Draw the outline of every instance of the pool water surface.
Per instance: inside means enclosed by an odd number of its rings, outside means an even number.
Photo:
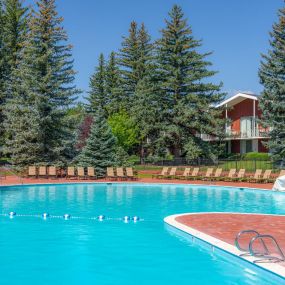
[[[284,214],[285,194],[267,191],[243,190],[233,188],[183,185],[109,184],[93,184],[37,185],[0,187],[0,254],[0,275],[1,284],[98,284],[102,285],[109,284],[146,284],[150,285],[154,284],[229,285],[270,285],[285,284],[285,280],[268,273],[228,255],[212,252],[204,246],[194,243],[185,235],[166,226],[163,221],[164,217],[174,214],[189,212],[238,212],[278,214]],[[138,216],[142,219],[136,223],[132,222],[126,223],[121,220],[125,216]],[[12,211],[18,213],[13,219],[5,215]],[[106,219],[101,222],[95,219],[99,215],[105,215]],[[52,216],[45,220],[40,215],[46,212]],[[61,217],[67,213],[71,215],[71,220],[65,220]]]

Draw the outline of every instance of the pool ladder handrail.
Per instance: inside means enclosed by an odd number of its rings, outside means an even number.
[[[285,256],[277,241],[273,236],[268,234],[263,234],[265,235],[259,235],[252,238],[249,244],[249,251],[252,256],[257,256],[262,258],[253,261],[254,263],[263,262],[267,260],[270,261],[282,262],[285,261]],[[262,243],[265,244],[264,239],[268,239],[272,241],[279,256],[279,257],[271,255],[270,255],[268,251],[263,255],[262,256],[256,255],[256,253],[253,248],[253,244],[258,240],[261,240]]]
[[[239,255],[241,256],[245,256],[250,255],[250,251],[249,244],[247,248],[242,248],[239,242],[239,238],[240,239],[242,235],[252,233],[254,234],[254,237],[260,236],[260,233],[254,230],[241,230],[236,236],[235,240],[235,244],[238,249],[239,250],[245,253]],[[265,243],[262,238],[261,241],[261,245],[262,243],[264,251],[267,255],[269,253],[268,248],[267,248]],[[259,253],[259,255],[262,255],[262,253]]]
[[[242,256],[246,256],[250,255],[252,256],[262,258],[253,261],[254,263],[263,262],[266,260],[280,262],[285,261],[285,256],[276,239],[271,235],[267,234],[268,235],[263,235],[258,232],[254,230],[245,230],[241,231],[236,235],[235,242],[236,247],[241,251],[245,253],[239,255]],[[239,242],[240,237],[244,234],[248,234],[249,233],[253,233],[255,236],[251,238],[247,249],[241,247],[240,243]],[[272,240],[275,247],[280,257],[278,257],[271,255],[270,254],[265,242],[264,239],[268,239]],[[260,240],[261,244],[263,247],[264,252],[263,253],[259,251],[254,251],[253,246],[253,244],[258,240]]]

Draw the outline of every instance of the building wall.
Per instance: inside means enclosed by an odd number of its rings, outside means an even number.
[[[265,141],[260,139],[258,141],[258,151],[261,152],[267,153],[268,151],[268,150],[262,143],[262,141]]]
[[[231,119],[232,122],[231,127],[232,131],[240,132],[240,118],[243,117],[249,116],[253,116],[253,113],[254,101],[250,99],[245,99],[245,100],[237,104],[230,109],[228,111],[228,118]],[[255,112],[256,112],[256,116],[259,117],[261,116],[261,112],[258,108],[258,101],[256,101]]]
[[[228,109],[227,113],[228,117],[231,121],[231,131],[239,134],[241,130],[241,117],[252,117],[254,114],[254,101],[255,103],[255,112],[256,118],[262,118],[262,113],[259,107],[259,102],[251,99],[245,99],[239,103]],[[245,149],[248,151],[249,147],[248,142],[246,146],[242,145],[241,144],[241,140],[235,139],[227,142],[227,152],[236,153],[241,153],[241,149],[244,153]],[[262,145],[262,141],[265,139],[252,139],[252,151],[264,152],[267,153],[268,149]],[[268,130],[262,128],[262,126],[258,124],[258,126],[260,133]],[[223,113],[224,118],[226,117],[225,110]]]

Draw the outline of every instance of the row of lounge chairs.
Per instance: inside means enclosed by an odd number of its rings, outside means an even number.
[[[55,178],[64,177],[68,179],[76,178],[79,179],[93,179],[104,178],[104,177],[97,175],[94,167],[87,167],[87,170],[83,167],[67,167],[67,169],[63,169],[53,166],[45,167],[47,166],[38,166],[40,167],[33,166],[29,166],[28,171],[28,177],[43,178]],[[110,166],[107,170],[107,174],[106,178],[113,180],[125,180],[130,179],[135,181],[136,177],[134,173],[133,168],[129,167],[125,169],[121,167],[116,169],[116,171]]]
[[[153,178],[164,179],[178,179],[193,180],[216,181],[229,181],[252,182],[258,182],[263,183],[274,182],[277,177],[285,175],[285,170],[281,170],[279,174],[273,174],[271,169],[264,171],[258,168],[254,174],[247,174],[245,169],[241,169],[238,171],[235,169],[231,169],[227,172],[224,172],[222,168],[218,168],[216,169],[212,168],[208,168],[205,172],[200,171],[200,168],[193,168],[191,172],[191,168],[185,168],[183,174],[177,175],[177,168],[175,167],[170,168],[164,167],[160,174],[153,175]]]
[[[96,174],[95,169],[94,167],[87,167],[87,172],[86,172],[84,167],[67,167],[67,169],[64,169],[53,166],[38,166],[40,167],[33,166],[29,166],[28,169],[28,177],[43,178],[57,178],[61,177],[72,178],[84,179],[88,178],[92,179],[96,179],[98,178]]]
[[[107,174],[106,178],[110,180],[128,180],[128,179],[132,180],[136,180],[138,179],[136,174],[134,172],[133,168],[129,167],[123,168],[122,167],[114,169],[113,167],[108,167],[107,170]]]

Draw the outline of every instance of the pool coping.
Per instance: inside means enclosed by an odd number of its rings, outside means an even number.
[[[26,186],[42,186],[49,185],[47,186],[54,185],[67,185],[88,184],[120,184],[135,185],[139,184],[152,185],[170,185],[191,186],[196,186],[217,187],[232,188],[236,189],[245,190],[258,190],[266,192],[283,193],[285,194],[285,192],[281,191],[278,191],[274,189],[269,189],[252,187],[238,186],[225,185],[207,184],[201,184],[197,183],[193,184],[189,183],[163,182],[154,182],[138,181],[132,182],[134,181],[97,181],[99,182],[93,181],[75,181],[69,182],[47,183],[24,183],[8,184],[6,185],[0,184],[0,189],[5,187]]]
[[[253,262],[256,258],[249,256],[239,256],[244,253],[239,250],[234,246],[230,244],[211,236],[193,228],[185,225],[175,220],[177,219],[175,218],[187,215],[194,215],[213,214],[217,214],[221,213],[222,214],[249,215],[253,214],[253,213],[242,213],[220,212],[199,212],[195,213],[187,213],[172,215],[168,216],[164,218],[164,222],[169,225],[190,235],[211,245],[212,246],[250,263],[255,266],[256,266],[285,279],[285,267],[281,265],[274,263],[267,264],[263,263],[259,263],[257,264]],[[284,217],[284,215],[278,215],[254,213],[255,214],[253,215],[263,215],[276,216],[280,216]]]

